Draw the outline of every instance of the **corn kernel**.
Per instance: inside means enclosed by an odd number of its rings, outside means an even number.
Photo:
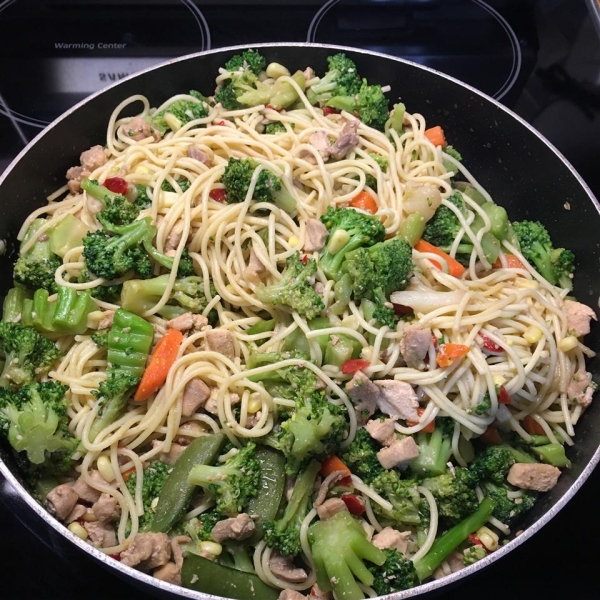
[[[566,337],[559,341],[558,346],[559,350],[563,352],[568,352],[574,349],[578,346],[579,342],[577,337],[571,335]]]
[[[77,522],[72,522],[68,527],[69,531],[78,537],[83,540],[85,540],[88,538],[88,534],[86,530]]]
[[[477,530],[476,535],[488,551],[493,551],[497,549],[498,545],[499,538],[497,534],[487,527],[484,526]]]
[[[266,68],[266,73],[268,77],[276,79],[283,76],[290,76],[290,71],[286,67],[276,62],[271,62]]]
[[[87,327],[90,329],[97,329],[100,322],[104,317],[104,311],[93,311],[88,314],[87,319]]]
[[[342,229],[337,229],[331,238],[327,246],[328,253],[335,254],[338,252],[347,244],[350,239],[350,234]]]
[[[171,113],[165,113],[164,118],[165,123],[169,126],[170,129],[175,132],[179,130],[182,126],[181,122],[176,116]]]
[[[219,556],[222,552],[222,545],[215,542],[207,541],[202,541],[198,546],[201,555],[206,555]]]
[[[95,514],[90,510],[92,509],[88,509],[82,516],[81,519],[87,522],[94,522],[98,521],[98,519]]]
[[[137,167],[136,166],[135,173],[142,174],[148,174],[150,173],[149,169],[141,165]]]
[[[537,343],[542,337],[543,333],[538,327],[534,326],[529,326],[523,334],[523,338],[531,345]]]
[[[262,409],[262,399],[260,393],[252,393],[249,399],[247,410],[249,414],[255,414]]]
[[[537,281],[530,279],[520,279],[518,282],[519,287],[526,289],[530,289],[535,290],[539,288],[539,284]]]
[[[112,482],[115,478],[115,476],[113,468],[109,458],[103,455],[98,458],[97,463],[97,468],[100,474],[106,482]]]
[[[341,326],[345,328],[354,329],[352,330],[357,330],[359,326],[359,321],[358,317],[354,315],[352,315],[345,317],[341,322]]]
[[[295,247],[299,245],[300,241],[300,240],[297,236],[293,235],[289,237],[288,242],[289,245],[294,248]]]
[[[496,375],[494,376],[493,377],[493,381],[495,386],[499,387],[503,386],[506,383],[507,379],[500,375]]]

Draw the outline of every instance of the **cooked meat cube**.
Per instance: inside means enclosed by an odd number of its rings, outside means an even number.
[[[417,407],[419,406],[416,394],[411,385],[405,382],[393,380],[379,380],[374,383],[379,388],[380,394],[377,400],[377,404],[381,412],[390,416],[413,421],[418,421]]]
[[[345,125],[339,137],[329,150],[329,155],[338,160],[340,160],[346,156],[346,154],[360,142],[357,133],[359,122],[358,120],[353,120]]]
[[[401,532],[390,527],[386,527],[381,531],[374,535],[371,541],[377,548],[384,549],[393,549],[403,554],[406,552],[411,532],[407,531]]]
[[[275,551],[271,556],[269,563],[269,566],[274,575],[275,575],[284,581],[291,583],[302,583],[307,580],[308,576],[305,570],[295,566],[291,557],[286,557]]]
[[[182,416],[189,417],[200,407],[204,406],[210,397],[211,391],[207,384],[201,378],[194,378],[185,386],[183,395],[182,408]]]
[[[169,560],[171,556],[171,546],[169,537],[164,533],[142,533],[135,536],[133,540],[125,551],[121,553],[121,562],[127,566],[136,567],[140,570],[147,571],[165,565]]]
[[[164,463],[169,465],[173,465],[185,450],[186,446],[178,443],[172,442],[170,448],[168,452],[162,452],[159,456],[160,461]],[[156,446],[162,445],[163,442],[159,440],[153,440],[152,443],[153,447],[158,447]]]
[[[111,328],[113,324],[114,317],[115,311],[113,310],[108,310],[103,313],[103,315],[98,325],[98,330],[102,330]]]
[[[304,249],[306,252],[319,251],[324,247],[328,236],[328,232],[324,224],[320,220],[312,218],[308,218],[306,222]]]
[[[310,144],[319,152],[324,161],[327,161],[329,157],[330,147],[330,142],[327,131],[323,130],[319,130],[312,134],[309,139]]]
[[[153,571],[153,577],[166,582],[181,585],[181,571],[183,563],[183,552],[181,545],[191,542],[190,538],[186,536],[175,536],[171,541],[171,546],[173,558],[173,562],[168,562],[163,566]]]
[[[80,156],[80,161],[83,168],[90,172],[92,172],[107,163],[108,158],[104,151],[103,147],[100,145],[96,145],[85,151]]]
[[[173,226],[169,233],[169,234],[165,243],[164,250],[165,254],[174,254],[178,247],[181,240],[184,227],[184,220],[178,220]]]
[[[507,478],[508,483],[522,489],[544,492],[548,491],[555,486],[561,473],[560,469],[548,464],[530,463],[516,463],[510,469]]]
[[[243,274],[244,278],[253,283],[258,283],[261,274],[265,273],[266,269],[265,265],[261,262],[253,248],[251,246],[249,253],[249,258],[247,267],[244,269]]]
[[[341,498],[330,498],[317,507],[317,511],[318,515],[321,520],[326,520],[330,518],[336,514],[342,511],[347,510],[347,506]]]
[[[375,412],[377,400],[379,399],[380,391],[379,387],[372,382],[363,372],[357,371],[351,380],[346,384],[345,388],[350,398],[356,406],[359,422],[364,422]]]
[[[209,349],[222,354],[232,361],[235,357],[235,350],[234,337],[231,331],[219,329],[208,330],[206,334],[206,340]]]
[[[65,520],[75,507],[79,499],[78,494],[74,490],[71,484],[65,483],[53,488],[47,495],[46,497],[58,519]]]
[[[80,476],[73,486],[73,490],[77,493],[80,499],[85,502],[92,504],[96,502],[102,493],[101,491],[91,486]],[[108,485],[97,470],[90,471],[90,479],[96,484],[104,486]]]
[[[415,458],[419,456],[419,448],[412,437],[407,437],[400,440],[396,440],[389,446],[380,450],[377,454],[378,459],[383,468],[388,469],[399,466],[404,466]]]
[[[192,145],[187,148],[187,156],[196,160],[202,163],[207,167],[211,167],[213,158],[208,154],[197,147]]]
[[[404,335],[400,342],[400,351],[404,360],[408,367],[417,369],[422,368],[423,362],[428,353],[430,347],[432,343],[432,333],[430,328],[424,328],[418,324],[410,324],[404,327]]]
[[[251,517],[245,513],[241,513],[234,518],[230,518],[217,522],[211,533],[213,540],[219,543],[229,539],[238,540],[242,540],[251,536],[255,530],[255,524]]]
[[[590,325],[591,319],[596,320],[598,319],[593,309],[588,306],[581,303],[569,300],[565,300],[564,304],[567,320],[567,329],[570,334],[580,337],[587,335],[590,331]]]
[[[281,592],[277,600],[307,600],[306,596],[294,590],[286,589]]]
[[[392,418],[382,420],[377,419],[369,420],[365,427],[370,436],[377,441],[384,445],[390,445],[395,439],[395,426],[396,420]]]
[[[582,406],[585,407],[589,406],[596,388],[591,379],[591,373],[587,372],[583,369],[579,369],[573,376],[569,384],[567,391],[567,396],[569,400],[576,402]]]
[[[69,524],[74,521],[77,521],[83,518],[88,512],[92,513],[93,511],[88,507],[82,504],[76,504],[75,506],[65,519],[65,523]]]
[[[346,476],[346,471],[340,471],[335,471],[331,473],[325,478],[321,484],[316,498],[313,504],[313,508],[317,508],[322,504],[323,504],[330,489],[335,486],[335,484]]]
[[[122,130],[125,135],[136,141],[141,141],[153,135],[153,130],[151,126],[143,117],[138,116],[122,126]]]
[[[81,192],[81,182],[85,179],[89,177],[90,173],[88,170],[81,166],[70,167],[66,173],[66,177],[68,181],[68,187],[71,194],[77,194]]]
[[[103,548],[115,546],[117,544],[117,540],[115,528],[109,521],[98,521],[88,522],[87,521],[82,524],[88,534],[90,539],[94,546]]]
[[[121,509],[115,497],[103,492],[97,501],[92,505],[92,511],[99,521],[107,521],[115,519],[120,515]]]

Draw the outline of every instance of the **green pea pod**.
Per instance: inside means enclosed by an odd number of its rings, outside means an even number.
[[[285,457],[280,451],[267,447],[259,447],[256,452],[256,457],[260,464],[261,477],[260,488],[258,495],[249,501],[247,513],[259,516],[255,520],[255,532],[249,542],[256,543],[262,538],[264,521],[275,519],[282,499],[285,486]]]
[[[150,526],[149,530],[153,532],[167,532],[173,527],[189,505],[196,486],[187,482],[188,475],[193,466],[197,464],[211,464],[216,460],[225,438],[223,434],[212,434],[196,438],[176,461],[160,492],[157,505]]]
[[[225,566],[190,553],[184,560],[181,574],[183,586],[189,589],[217,596],[239,600],[277,600],[280,591],[268,586],[256,575]]]

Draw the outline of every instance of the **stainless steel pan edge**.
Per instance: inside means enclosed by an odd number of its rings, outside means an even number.
[[[164,597],[178,596],[196,600],[211,600],[217,597],[165,583],[114,560],[76,536],[48,513],[29,493],[10,470],[5,462],[0,458],[0,471],[15,490],[18,498],[12,507],[21,519],[27,520],[28,514],[19,514],[21,510],[20,503],[24,503],[44,522],[60,535],[106,567],[112,569],[125,578],[133,578],[134,582],[146,589]],[[598,447],[576,479],[552,507],[534,522],[520,535],[486,558],[454,574],[409,590],[385,596],[386,600],[402,600],[420,595],[433,593],[448,585],[454,584],[492,564],[526,541],[551,520],[567,503],[581,487],[600,461],[600,447]],[[321,48],[332,51],[346,51],[403,63],[420,70],[427,71],[468,90],[504,112],[533,134],[547,146],[568,169],[589,198],[598,213],[600,213],[600,205],[587,185],[568,161],[551,143],[519,116],[482,92],[454,78],[435,70],[418,64],[381,53],[367,51],[349,47],[321,44],[289,43],[253,44],[252,48]],[[218,49],[187,55],[150,68],[130,76],[92,95],[76,105],[53,122],[24,148],[0,177],[0,187],[14,167],[38,141],[51,133],[53,127],[93,99],[105,93],[107,89],[115,88],[141,75],[161,68],[167,65],[185,61],[196,57],[238,51],[249,47],[245,45]]]

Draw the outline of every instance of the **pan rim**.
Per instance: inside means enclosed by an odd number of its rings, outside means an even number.
[[[26,154],[58,124],[80,108],[106,92],[140,76],[173,64],[213,54],[240,51],[250,48],[319,48],[336,51],[347,51],[399,62],[434,74],[466,89],[502,110],[542,141],[568,169],[586,193],[596,210],[600,215],[600,204],[587,184],[563,154],[536,129],[514,112],[483,92],[453,77],[436,70],[405,59],[374,51],[339,45],[303,42],[279,42],[238,45],[212,49],[189,54],[163,62],[133,74],[87,97],[58,117],[28,143],[9,165],[0,177],[0,188],[10,173]],[[19,496],[32,510],[58,533],[86,553],[122,575],[136,579],[144,584],[190,600],[216,600],[221,597],[199,592],[161,581],[112,559],[107,555],[76,536],[39,504],[15,476],[0,457],[0,471]],[[600,461],[600,443],[592,457],[574,482],[552,508],[545,513],[520,535],[498,550],[472,565],[440,579],[400,592],[380,597],[389,600],[402,600],[422,594],[430,593],[443,587],[454,584],[494,563],[529,539],[550,521],[572,498],[582,486]]]

